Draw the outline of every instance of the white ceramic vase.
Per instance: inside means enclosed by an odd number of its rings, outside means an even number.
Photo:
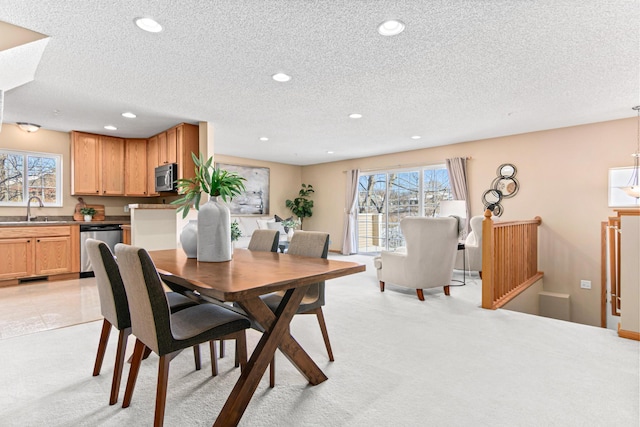
[[[87,222],[91,222],[92,220],[92,215],[84,215],[84,221]]]
[[[183,249],[188,258],[197,258],[198,231],[198,220],[190,220],[183,228],[180,237],[180,241]]]
[[[200,207],[198,214],[197,228],[198,232],[197,245],[197,260],[200,262],[221,262],[230,261],[232,257],[231,228],[230,223],[230,213],[229,208],[215,197],[211,197],[209,201]]]

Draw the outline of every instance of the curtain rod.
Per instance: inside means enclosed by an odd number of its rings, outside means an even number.
[[[429,166],[422,163],[415,163],[411,164],[405,164],[393,165],[385,167],[376,168],[368,169],[361,169],[360,172],[370,172],[387,170],[392,169],[402,169],[416,167],[420,167]],[[469,157],[463,157],[467,160],[472,160],[472,157],[468,156]],[[343,170],[345,171],[341,171],[344,173],[348,172],[348,170]]]

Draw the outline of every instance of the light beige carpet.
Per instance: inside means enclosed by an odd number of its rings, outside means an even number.
[[[478,308],[480,299],[479,282],[471,282],[463,288],[452,288],[450,298],[439,290],[426,292],[426,301],[420,302],[413,291],[390,286],[380,294],[369,257],[355,257],[367,262],[368,272],[328,282],[325,315],[336,361],[329,363],[314,316],[297,316],[291,331],[330,379],[312,388],[283,357],[278,357],[276,387],[270,390],[265,376],[241,421],[242,426],[596,426],[638,427],[640,386],[640,343],[619,338],[613,331],[502,310],[491,311]],[[113,334],[101,376],[91,377],[101,322],[94,322],[0,341],[0,426],[135,426],[152,424],[158,359],[153,355],[143,363],[132,405],[128,409],[108,405],[115,339]],[[220,376],[211,379],[209,357],[203,351],[203,370],[194,371],[191,351],[180,354],[171,364],[165,426],[210,426],[240,373],[233,366],[233,352],[220,362]],[[250,347],[258,340],[256,331],[250,333]]]

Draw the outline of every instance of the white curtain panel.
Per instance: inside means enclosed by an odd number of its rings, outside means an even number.
[[[357,206],[358,184],[360,174],[360,170],[351,170],[346,172],[346,181],[345,212],[343,232],[342,254],[347,255],[356,253],[357,249]]]
[[[471,217],[470,212],[470,206],[468,198],[468,188],[467,177],[466,158],[456,157],[457,158],[446,159],[446,165],[450,180],[450,184],[453,196],[455,200],[464,200],[466,203],[466,216],[465,235],[469,230],[469,221]]]

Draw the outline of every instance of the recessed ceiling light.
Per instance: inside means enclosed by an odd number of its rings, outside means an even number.
[[[401,33],[405,28],[405,24],[398,20],[388,20],[381,23],[378,27],[378,31],[380,35],[387,36],[393,36]]]
[[[410,137],[415,140],[421,139],[421,136],[417,135]]]
[[[267,141],[270,139],[267,137],[260,137],[259,140],[262,141]]]
[[[121,114],[123,115],[122,116],[126,118],[135,118],[137,117],[136,114],[135,114],[131,112],[125,112]]]
[[[154,20],[150,18],[135,18],[135,24],[141,29],[148,32],[156,33],[161,32],[163,28],[159,23]]]
[[[291,81],[291,76],[288,75],[283,73],[277,73],[273,75],[272,76],[273,80],[280,82],[288,82],[290,79]]]
[[[104,129],[109,130],[117,130],[117,127],[116,127],[112,125],[108,125],[104,126]]]
[[[348,116],[353,119],[357,119],[362,118],[362,114],[357,113],[353,113]]]
[[[327,154],[334,154],[334,151],[327,151]]]

